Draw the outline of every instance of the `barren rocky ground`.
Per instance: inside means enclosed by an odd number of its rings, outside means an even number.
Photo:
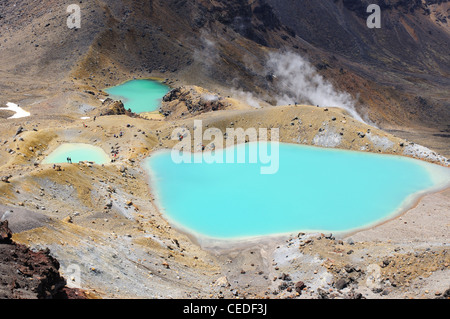
[[[403,154],[409,142],[356,121],[339,109],[327,109],[310,106],[290,106],[253,110],[229,99],[230,109],[196,114],[187,113],[183,118],[163,120],[116,115],[100,116],[93,120],[72,120],[71,125],[47,120],[43,128],[25,125],[15,140],[9,137],[7,143],[14,152],[4,159],[3,172],[11,172],[12,177],[0,186],[2,212],[7,212],[15,241],[36,248],[48,248],[61,264],[62,274],[75,264],[81,268],[81,287],[94,296],[105,298],[302,298],[385,298],[410,296],[428,298],[446,296],[448,269],[448,191],[425,196],[416,207],[400,218],[374,228],[344,237],[327,234],[295,234],[288,238],[267,238],[254,242],[222,243],[201,241],[171,227],[155,205],[146,174],[140,162],[153,151],[172,146],[178,141],[171,140],[171,132],[177,125],[193,130],[193,119],[202,119],[205,126],[225,129],[232,121],[237,128],[280,126],[281,141],[314,145],[324,147],[340,138],[338,147],[376,153]],[[38,163],[62,141],[76,142],[87,142],[102,147],[106,152],[118,151],[119,155],[114,163],[101,166],[89,163],[63,164],[56,170],[51,166]],[[446,166],[446,160],[431,151],[416,156]],[[380,267],[380,278],[372,285],[367,283],[374,266]],[[385,260],[394,260],[390,268],[383,265]],[[415,265],[404,275],[404,265]],[[113,137],[120,131],[125,132],[121,138]],[[412,216],[406,224],[402,221],[408,216]]]
[[[66,280],[60,276],[59,271],[60,266],[57,260],[50,255],[48,250],[33,251],[25,246],[16,243],[11,240],[12,233],[8,226],[8,221],[2,221],[0,224],[0,299],[86,299],[85,293],[80,290],[66,287]]]
[[[70,30],[66,26],[66,2],[53,0],[40,1],[12,0],[0,3],[0,107],[12,101],[31,113],[30,117],[10,119],[11,111],[0,111],[0,219],[8,221],[14,243],[0,243],[2,251],[0,294],[5,297],[30,298],[58,296],[64,280],[81,288],[91,298],[449,298],[449,189],[423,196],[415,206],[400,216],[375,227],[350,234],[300,234],[233,243],[202,241],[171,227],[157,207],[141,161],[158,149],[173,147],[171,133],[176,126],[192,130],[194,119],[203,120],[203,124],[223,130],[228,127],[279,128],[281,142],[408,156],[447,167],[450,154],[448,139],[448,54],[449,22],[444,22],[448,1],[411,7],[403,1],[387,8],[390,28],[383,29],[367,41],[359,8],[350,6],[348,1],[322,1],[320,6],[312,6],[313,1],[303,1],[295,11],[286,1],[162,1],[85,1],[80,4],[83,15],[83,28]],[[369,115],[371,126],[356,121],[346,111],[332,106],[318,107],[306,104],[273,105],[279,88],[265,67],[267,53],[289,49],[307,58],[320,75],[329,80],[337,89],[349,92],[356,101],[356,109]],[[158,77],[174,89],[164,100],[160,111],[138,116],[125,112],[118,101],[101,102],[108,96],[101,90],[129,79]],[[88,163],[62,164],[59,168],[41,164],[46,155],[64,142],[81,142],[99,146],[109,154],[119,152],[115,162],[103,165]],[[285,14],[287,5],[294,14],[298,8],[305,17],[297,22]],[[44,274],[54,278],[52,285],[42,288],[37,277]],[[326,24],[322,18],[325,11],[333,13]],[[80,279],[73,277],[73,267],[80,269]],[[216,96],[218,103],[212,103],[203,96]],[[11,270],[24,267],[17,278]],[[311,40],[314,29],[321,35]],[[251,102],[258,97],[259,109]],[[122,138],[113,137],[123,131]]]

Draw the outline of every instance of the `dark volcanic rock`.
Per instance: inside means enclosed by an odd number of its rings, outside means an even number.
[[[130,110],[131,109],[126,110],[122,101],[112,100],[114,99],[108,98],[102,103],[102,107],[99,114],[101,116],[123,115],[126,115],[132,117],[137,117],[140,116],[134,113]]]
[[[194,86],[184,86],[173,89],[164,96],[162,105],[160,108],[160,112],[167,117],[171,115],[174,116],[183,116],[187,114],[195,115],[208,112],[222,110],[226,108],[223,97],[218,95]]]
[[[12,232],[11,231],[8,226],[8,221],[3,221],[5,222],[0,222],[0,244],[7,244],[11,243]]]
[[[1,181],[5,183],[9,183],[9,179],[13,178],[12,177],[12,175],[8,175],[6,176],[2,176],[0,179]]]
[[[347,287],[349,283],[349,280],[345,278],[341,278],[336,281],[334,285],[337,290],[339,290],[343,289]]]
[[[209,10],[213,19],[218,21],[223,24],[231,27],[236,33],[261,45],[268,46],[267,33],[270,30],[280,29],[284,27],[273,11],[272,7],[262,0],[249,3],[246,1],[233,1],[228,0],[219,2],[211,8]]]
[[[295,291],[300,294],[302,293],[302,290],[307,286],[303,283],[305,282],[300,281],[296,283],[295,286]]]
[[[24,129],[21,125],[17,130],[14,136],[15,137],[21,134],[24,130]]]
[[[35,252],[23,245],[14,243],[11,239],[12,233],[8,226],[8,221],[0,222],[0,299],[69,299],[87,299],[80,290],[67,288],[65,279],[59,275],[59,270],[60,266],[58,261],[50,255],[49,249]]]
[[[110,98],[107,98],[102,104],[103,109],[101,115],[107,115],[105,116],[112,115],[125,115],[126,113],[125,107],[121,101],[116,101]]]

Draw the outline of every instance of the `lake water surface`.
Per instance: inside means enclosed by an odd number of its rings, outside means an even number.
[[[97,164],[105,164],[110,162],[110,158],[102,148],[91,145],[82,143],[67,143],[61,145],[52,152],[44,159],[43,164],[52,164],[67,163],[67,159],[69,156],[72,160],[72,163],[77,163],[81,161],[95,162]]]
[[[120,85],[113,87],[104,90],[114,99],[121,100],[127,110],[130,109],[135,113],[152,112],[158,110],[163,96],[169,92],[170,88],[158,81],[148,80],[131,80]]]
[[[450,169],[410,158],[288,144],[279,144],[279,169],[276,174],[268,175],[261,174],[262,163],[208,164],[184,163],[176,164],[172,159],[170,151],[160,151],[149,157],[145,164],[149,172],[151,186],[159,207],[173,225],[195,235],[209,238],[226,239],[274,235],[303,231],[346,232],[370,226],[395,216],[414,203],[420,194],[450,185]],[[235,150],[244,148],[249,155],[251,148],[258,148],[257,142],[235,146]],[[224,150],[217,150],[218,154],[225,156]]]

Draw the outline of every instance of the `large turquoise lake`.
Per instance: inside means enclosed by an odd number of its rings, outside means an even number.
[[[450,172],[448,168],[400,156],[391,156],[287,144],[279,144],[279,170],[274,174],[261,174],[262,162],[237,164],[177,163],[173,161],[170,151],[160,151],[149,157],[145,164],[150,173],[150,183],[159,207],[169,222],[185,231],[198,236],[221,239],[236,239],[247,237],[274,235],[307,231],[346,232],[370,226],[397,215],[413,203],[420,194],[450,185]],[[236,146],[235,150],[245,148],[247,155],[261,144],[249,143]],[[224,150],[217,150],[215,155],[225,156]]]
[[[123,103],[126,109],[131,109],[132,112],[136,113],[151,112],[155,111],[159,108],[162,98],[169,92],[170,88],[160,82],[151,80],[131,80],[120,85],[106,89],[105,90],[113,99],[122,100]]]

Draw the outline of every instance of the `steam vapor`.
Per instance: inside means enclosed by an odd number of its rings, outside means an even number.
[[[358,121],[365,122],[355,110],[353,98],[348,93],[336,91],[332,84],[325,80],[315,69],[311,64],[299,55],[291,52],[286,52],[282,53],[278,52],[269,54],[267,64],[268,72],[272,74],[276,79],[276,83],[279,94],[275,97],[277,105],[300,104],[307,104],[316,105],[324,107],[339,107],[344,109]]]

